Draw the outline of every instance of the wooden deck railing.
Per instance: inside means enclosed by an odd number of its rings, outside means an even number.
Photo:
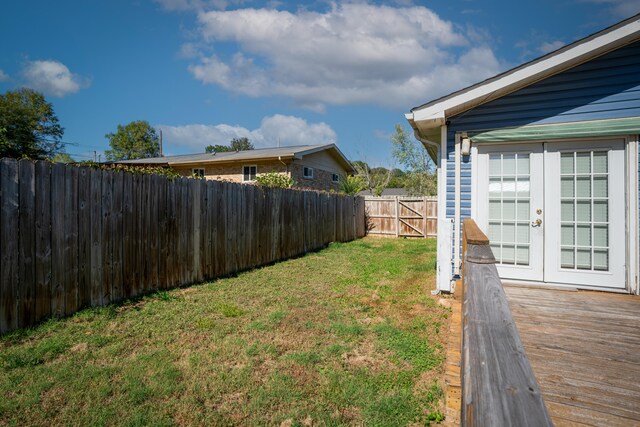
[[[495,264],[495,259],[489,245],[489,240],[473,220],[464,220],[463,233],[463,290],[462,389],[461,425],[466,426],[553,426],[533,372],[526,355],[510,310]]]

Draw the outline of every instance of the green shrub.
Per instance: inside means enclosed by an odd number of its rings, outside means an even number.
[[[255,182],[262,186],[276,188],[290,188],[296,184],[295,180],[285,175],[279,173],[275,171],[270,172],[266,173],[256,176]]]

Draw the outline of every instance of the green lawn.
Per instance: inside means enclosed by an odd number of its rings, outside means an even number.
[[[85,310],[68,319],[47,322],[39,327],[0,338],[0,425],[283,425],[423,425],[442,419],[442,384],[445,338],[450,310],[440,306],[430,293],[435,281],[435,240],[419,240],[366,238],[352,243],[330,245],[327,249],[300,258],[188,288],[156,293],[140,300],[106,308]]]

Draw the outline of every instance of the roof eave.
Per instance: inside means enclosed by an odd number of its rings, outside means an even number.
[[[508,94],[597,57],[636,41],[640,39],[640,14],[602,31],[573,43],[542,57],[472,86],[459,91],[411,110],[405,116],[414,129],[422,133],[427,130],[439,126],[438,122],[442,120],[446,121],[451,117]]]

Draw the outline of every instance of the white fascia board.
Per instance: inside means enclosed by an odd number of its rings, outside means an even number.
[[[597,34],[577,42],[548,55],[498,76],[483,83],[478,84],[440,101],[415,110],[406,114],[407,120],[415,123],[417,127],[436,127],[430,125],[431,120],[446,118],[475,107],[481,104],[500,97],[601,55],[635,41],[640,38],[640,19],[636,19],[602,34]]]

